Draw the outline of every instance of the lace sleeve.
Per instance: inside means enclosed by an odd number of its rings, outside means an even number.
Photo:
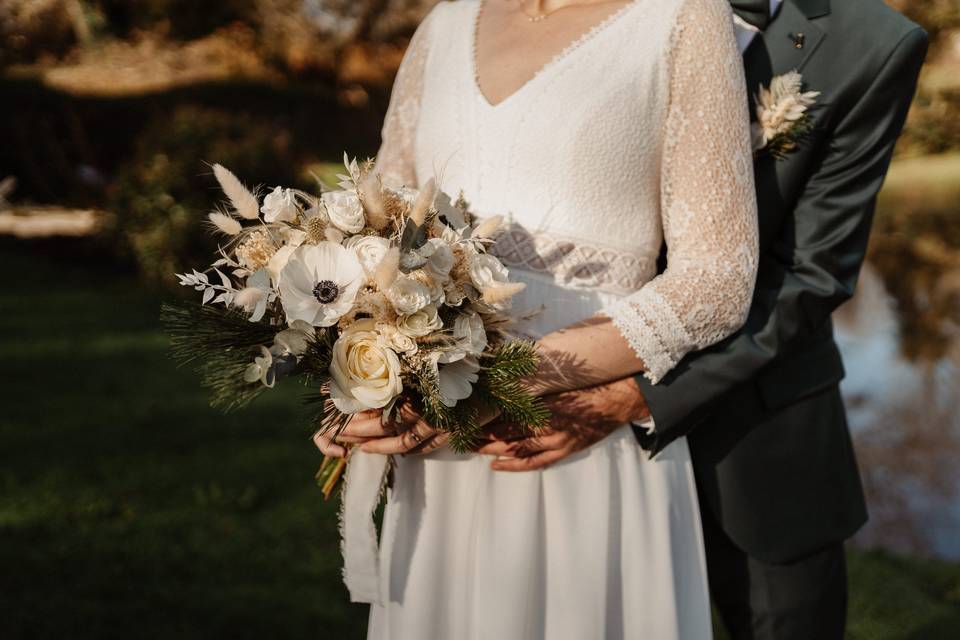
[[[376,167],[386,184],[397,187],[402,185],[418,187],[413,152],[415,134],[419,116],[424,72],[429,46],[429,30],[438,9],[434,7],[421,22],[412,36],[399,66],[393,85],[390,99],[381,130],[381,145],[376,157]]]
[[[758,257],[757,217],[744,72],[735,41],[730,8],[726,0],[685,0],[674,27],[668,55],[670,93],[661,163],[661,213],[664,237],[668,249],[666,270],[638,290],[603,310],[646,365],[645,375],[654,385],[688,352],[704,348],[735,332],[745,322],[754,286]]]

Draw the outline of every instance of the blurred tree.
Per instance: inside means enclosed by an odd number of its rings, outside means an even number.
[[[925,28],[930,35],[932,43],[937,44],[941,35],[960,28],[960,1],[956,0],[886,0],[888,4]]]

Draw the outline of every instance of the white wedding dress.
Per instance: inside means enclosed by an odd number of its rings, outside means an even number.
[[[727,0],[639,0],[628,3],[569,45],[512,95],[492,106],[479,90],[475,69],[476,0],[439,3],[420,24],[400,67],[385,123],[377,166],[388,182],[415,186],[436,175],[447,194],[463,193],[478,216],[505,214],[512,223],[493,249],[527,287],[512,303],[515,313],[543,305],[545,310],[519,327],[538,336],[598,313],[608,314],[648,368],[655,383],[688,352],[712,344],[740,327],[748,308],[757,261],[756,210],[743,74]],[[488,457],[441,450],[425,456],[399,457],[384,516],[379,559],[380,603],[371,606],[368,638],[397,640],[584,640],[627,638],[702,640],[711,637],[710,610],[697,498],[686,439],[680,438],[652,460],[641,449],[627,424],[601,442],[543,471],[520,473],[493,472]],[[669,247],[667,270],[657,277],[656,258],[664,239]]]

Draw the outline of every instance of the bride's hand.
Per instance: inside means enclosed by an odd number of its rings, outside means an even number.
[[[335,457],[344,457],[347,449],[338,443],[359,444],[375,439],[395,435],[394,423],[384,424],[381,419],[382,411],[378,409],[359,412],[354,414],[340,433],[334,437],[327,433],[319,431],[313,435],[313,442],[324,455]]]
[[[396,422],[390,423],[394,427],[393,437],[381,437],[369,438],[359,447],[366,452],[385,454],[406,454],[411,453],[420,455],[429,453],[446,445],[449,440],[449,433],[435,428],[428,424],[418,412],[412,403],[403,404],[396,413]],[[497,417],[498,413],[482,412],[478,421],[481,426],[485,425]]]
[[[531,436],[518,435],[516,428],[501,421],[494,422],[488,430],[491,440],[477,449],[478,453],[497,456],[491,465],[494,470],[507,471],[527,471],[545,468],[593,445],[630,420],[640,420],[650,415],[640,389],[632,378],[625,378],[614,382],[585,389],[551,395],[543,398],[551,412],[551,427]]]

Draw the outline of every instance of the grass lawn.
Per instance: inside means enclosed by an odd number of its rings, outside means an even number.
[[[261,397],[246,411],[225,417],[207,407],[206,397],[190,371],[176,368],[166,356],[166,341],[156,322],[160,300],[127,276],[47,258],[7,241],[0,243],[0,267],[7,277],[0,295],[0,354],[3,360],[0,448],[0,638],[363,638],[367,607],[349,604],[341,583],[334,503],[324,504],[311,477],[320,460],[300,419],[298,387],[284,387]],[[852,553],[851,638],[867,640],[956,638],[960,629],[960,566],[870,553]]]

